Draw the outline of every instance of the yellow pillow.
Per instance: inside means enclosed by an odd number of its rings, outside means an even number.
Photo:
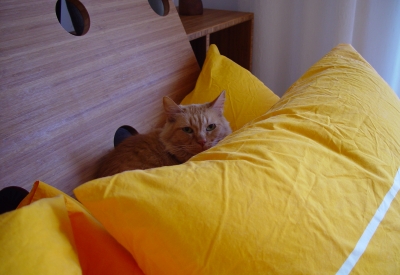
[[[72,230],[65,207],[64,200],[62,197],[57,197],[39,201],[26,207],[0,215],[0,256],[1,260],[0,269],[0,274],[82,274],[79,262],[74,245]]]
[[[250,72],[226,57],[220,54],[216,45],[213,44],[209,47],[203,67],[199,76],[194,90],[185,97],[181,103],[184,105],[196,103],[203,103],[212,101],[224,90],[226,90],[226,99],[224,111],[224,115],[229,122],[233,131],[237,130],[247,123],[263,114],[271,108],[280,98],[275,94]]]
[[[363,58],[350,45],[340,45],[311,67],[267,113],[223,140],[219,145],[194,157],[185,164],[142,171],[131,171],[89,182],[75,189],[76,196],[120,243],[132,253],[145,274],[333,274],[339,271],[353,271],[357,274],[396,274],[400,269],[400,198],[397,194],[400,183],[400,102],[392,90]]]
[[[29,206],[36,202],[46,202],[47,198],[62,197],[65,202],[64,207],[64,211],[67,215],[67,219],[66,223],[70,224],[72,231],[71,243],[76,249],[81,269],[84,274],[132,274],[143,275],[134,259],[104,228],[79,202],[57,189],[40,181],[34,183],[30,192],[20,204],[18,208],[24,209],[24,206]],[[40,210],[32,214],[33,220],[39,220],[44,219]],[[38,242],[46,242],[46,238],[40,236],[36,236]],[[28,248],[27,248],[26,253],[36,253]],[[57,234],[57,231],[52,234]],[[27,260],[33,260],[29,258]],[[57,272],[52,274],[58,274]]]

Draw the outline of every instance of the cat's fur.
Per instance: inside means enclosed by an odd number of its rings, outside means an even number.
[[[118,146],[105,157],[98,171],[97,177],[110,176],[127,170],[144,169],[180,164],[186,161],[193,156],[212,147],[229,134],[232,132],[228,122],[223,115],[223,110],[225,99],[225,90],[213,101],[205,104],[177,105],[174,101],[167,97],[163,97],[163,104],[166,116],[166,122],[163,128],[155,130],[146,134],[137,134],[127,138],[121,142]]]

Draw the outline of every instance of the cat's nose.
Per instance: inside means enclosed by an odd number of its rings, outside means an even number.
[[[197,143],[201,145],[203,148],[206,142],[206,140],[204,139],[200,139],[202,140],[197,140]]]

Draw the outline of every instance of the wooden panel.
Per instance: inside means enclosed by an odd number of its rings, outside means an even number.
[[[226,56],[245,68],[251,71],[252,59],[253,20],[254,16],[253,13],[204,9],[203,15],[193,16],[180,16],[181,20],[189,39],[192,43],[192,47],[195,53],[201,67],[205,58],[204,52],[208,49],[209,44],[216,44],[222,54]],[[202,47],[205,40],[206,44]]]
[[[4,0],[0,7],[1,49],[0,66],[0,140],[0,187],[15,185],[29,189],[35,180],[41,180],[71,194],[74,187],[92,178],[99,158],[112,147],[114,133],[121,125],[131,125],[141,132],[145,132],[162,122],[162,97],[166,94],[179,101],[193,88],[199,72],[199,68],[176,10],[172,8],[167,16],[161,17],[150,8],[147,0],[82,0],[90,16],[90,29],[84,36],[75,36],[66,32],[58,22],[55,12],[55,0],[31,0]]]

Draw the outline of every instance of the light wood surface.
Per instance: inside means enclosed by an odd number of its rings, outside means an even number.
[[[208,48],[210,44],[216,44],[220,52],[246,69],[251,70],[252,60],[253,23],[254,17],[254,13],[219,10],[205,9],[203,14],[194,16],[180,16],[181,20],[200,66],[203,64]]]
[[[200,70],[176,10],[170,7],[168,16],[159,16],[150,7],[147,0],[85,0],[81,2],[89,13],[90,28],[84,36],[75,36],[66,32],[58,22],[55,12],[55,1],[4,0],[0,7],[0,34],[0,111],[0,188],[13,185],[29,189],[36,180],[41,180],[70,194],[75,187],[93,178],[99,160],[106,151],[112,148],[114,133],[121,125],[131,125],[140,132],[145,132],[162,122],[162,97],[167,95],[179,102],[194,86]]]

